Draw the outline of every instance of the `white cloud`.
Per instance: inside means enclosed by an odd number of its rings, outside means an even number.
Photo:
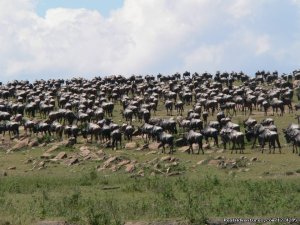
[[[281,62],[277,65],[286,63],[285,55],[289,55],[289,64],[292,68],[297,61],[296,54],[288,54],[289,50],[299,50],[300,46],[295,43],[287,43],[262,28],[273,24],[265,24],[261,16],[275,16],[267,10],[269,5],[274,2],[267,0],[258,1],[244,0],[188,0],[184,1],[178,0],[147,0],[141,1],[125,0],[123,7],[112,12],[109,17],[103,17],[97,10],[55,8],[47,11],[44,17],[39,17],[35,10],[36,0],[16,0],[12,1],[0,0],[0,39],[1,43],[0,48],[0,69],[1,79],[26,78],[36,78],[40,75],[48,76],[75,75],[140,74],[181,71],[186,70],[204,72],[201,70],[238,69],[248,63],[247,68],[252,71],[256,71],[255,63],[266,63]],[[300,34],[295,29],[295,36]],[[288,4],[297,2],[290,0]]]

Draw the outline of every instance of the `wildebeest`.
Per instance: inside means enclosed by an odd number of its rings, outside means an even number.
[[[118,148],[118,142],[120,146],[121,149],[122,147],[122,134],[120,130],[121,129],[116,129],[111,132],[112,145],[112,149],[116,148],[117,150]]]
[[[162,153],[165,153],[165,146],[166,144],[169,145],[170,150],[169,154],[173,154],[174,150],[174,139],[173,135],[163,132],[160,132],[158,135],[158,139],[160,143],[159,147],[163,147]]]
[[[198,149],[198,153],[199,155],[200,151],[201,148],[203,155],[204,153],[202,144],[203,136],[202,134],[194,131],[195,130],[190,130],[186,135],[187,142],[189,145],[189,150],[188,152],[193,154],[194,153],[193,148],[193,144],[198,144],[199,148]]]
[[[245,146],[244,141],[244,134],[241,132],[237,131],[233,129],[228,128],[224,128],[220,131],[220,135],[222,139],[224,147],[225,150],[226,148],[226,144],[230,142],[232,142],[232,149],[231,153],[234,151],[232,150],[236,150],[236,154],[238,150],[236,147],[237,144],[240,150],[240,153],[243,153],[244,147]]]
[[[218,130],[212,127],[208,126],[206,126],[201,132],[205,138],[207,143],[208,143],[208,139],[211,138],[215,139],[214,140],[215,145],[218,147],[219,147],[218,142]]]
[[[254,139],[254,141],[252,147],[253,149],[254,147],[257,139],[259,143],[261,148],[262,153],[263,153],[265,144],[267,141],[269,144],[269,151],[271,154],[271,148],[273,148],[273,153],[275,153],[275,151],[276,143],[277,143],[279,150],[280,154],[281,152],[281,147],[277,131],[274,131],[274,129],[270,129],[269,127],[265,127],[261,124],[256,124],[251,130],[247,130],[246,132],[246,136],[248,140],[250,140],[252,136]]]

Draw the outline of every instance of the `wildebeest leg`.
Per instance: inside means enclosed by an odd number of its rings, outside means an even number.
[[[202,139],[200,142],[199,140],[198,146],[199,144],[198,155],[200,152],[200,148],[202,150],[202,154],[204,154],[204,152],[202,144]]]
[[[264,141],[264,138],[261,142],[261,148],[263,154],[264,151],[265,139]]]
[[[173,142],[170,146],[170,150],[169,154],[173,154],[173,147],[174,149]]]
[[[276,141],[278,146],[278,145],[279,151],[281,153],[281,145],[280,145],[279,137],[278,136],[276,136]],[[275,147],[275,143],[274,143],[274,147]],[[274,141],[275,142],[275,141]]]
[[[192,143],[189,143],[189,147],[188,152],[190,155],[193,150],[192,145]]]
[[[254,141],[252,146],[252,150],[253,149],[256,143],[256,141],[257,137],[255,135]]]
[[[218,142],[218,137],[216,135],[214,138],[216,146],[219,147]]]

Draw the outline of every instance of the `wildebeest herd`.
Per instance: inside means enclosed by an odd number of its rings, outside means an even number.
[[[281,148],[278,131],[273,119],[267,117],[261,121],[257,121],[251,118],[253,110],[261,111],[266,117],[270,114],[281,116],[285,113],[293,113],[292,101],[294,94],[296,81],[300,80],[300,71],[295,70],[291,75],[280,75],[276,72],[258,71],[252,78],[242,72],[238,73],[217,72],[214,76],[208,73],[199,74],[187,72],[165,76],[160,74],[156,76],[131,76],[127,78],[122,76],[96,77],[90,80],[84,78],[37,80],[32,83],[25,81],[15,81],[4,84],[0,83],[0,134],[4,135],[8,134],[11,139],[20,137],[20,127],[24,128],[24,135],[48,135],[58,140],[67,139],[71,142],[76,143],[79,136],[91,142],[105,143],[113,149],[122,148],[122,138],[128,141],[132,141],[133,136],[141,136],[146,143],[157,141],[165,153],[165,146],[169,146],[170,153],[174,153],[174,146],[189,145],[188,153],[193,153],[193,145],[198,144],[198,151],[204,154],[203,142],[212,139],[218,148],[220,139],[225,150],[231,143],[231,149],[242,154],[245,147],[245,139],[255,147],[257,141],[263,153],[266,142],[274,154],[276,147],[281,153]],[[293,144],[293,152],[297,152],[300,145],[300,129],[298,124],[290,124],[283,132],[287,142]],[[245,133],[241,132],[240,124],[233,123],[231,119],[239,111],[248,118],[243,123]],[[168,117],[164,118],[157,116],[159,103],[163,103]],[[117,124],[114,120],[116,114],[121,115],[127,124]],[[115,107],[118,103],[123,110],[116,112]],[[295,111],[300,108],[300,104],[294,104]],[[210,115],[215,116],[216,120],[208,120]],[[184,110],[188,106],[193,109]],[[298,101],[300,96],[296,91]]]

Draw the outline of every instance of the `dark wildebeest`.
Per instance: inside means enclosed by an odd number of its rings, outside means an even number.
[[[283,132],[287,142],[288,143],[292,142],[293,149],[293,153],[298,153],[300,157],[300,151],[298,151],[298,149],[300,146],[300,128],[298,124],[290,124],[287,129],[283,129]]]
[[[192,130],[190,130],[186,135],[187,142],[189,145],[189,149],[188,153],[191,153],[192,151],[192,155],[194,153],[193,148],[193,144],[198,144],[199,147],[198,152],[199,155],[200,151],[201,148],[203,155],[204,153],[202,145],[203,135],[200,133],[196,132]]]
[[[122,134],[120,130],[121,129],[116,129],[111,132],[112,146],[112,151],[114,148],[114,146],[117,150],[118,148],[118,143],[120,144],[120,148],[122,148]]]
[[[214,140],[215,145],[218,147],[219,147],[218,142],[218,130],[212,127],[211,127],[208,126],[204,128],[201,132],[205,138],[207,143],[208,143],[208,139],[211,138],[215,139]]]
[[[237,154],[238,148],[237,150],[236,145],[238,145],[240,149],[240,153],[245,153],[243,152],[244,148],[244,134],[241,132],[237,131],[233,129],[228,128],[224,128],[220,131],[220,135],[222,139],[224,145],[224,149],[226,149],[226,143],[232,142],[232,147],[231,154],[235,149]]]
[[[162,132],[158,135],[158,139],[160,143],[158,148],[162,146],[163,148],[162,153],[165,153],[165,145],[168,144],[170,148],[170,150],[169,154],[173,154],[174,148],[174,139],[173,135],[163,132]]]
[[[184,107],[184,103],[181,101],[179,101],[175,103],[175,110],[177,110],[177,114],[183,115],[182,114],[184,110],[183,105]]]
[[[274,126],[264,127],[264,126],[260,124],[256,124],[251,130],[247,130],[246,132],[246,136],[248,141],[252,138],[250,137],[254,137],[254,141],[252,147],[253,148],[254,148],[256,141],[257,138],[258,140],[263,154],[265,142],[266,143],[267,141],[269,144],[269,153],[271,153],[271,148],[273,148],[273,153],[275,153],[275,151],[276,143],[277,143],[279,150],[280,154],[281,152],[281,147],[277,131],[275,131],[276,127]]]
[[[167,115],[172,115],[173,106],[173,102],[170,100],[166,100],[165,103],[165,107],[167,111]]]

